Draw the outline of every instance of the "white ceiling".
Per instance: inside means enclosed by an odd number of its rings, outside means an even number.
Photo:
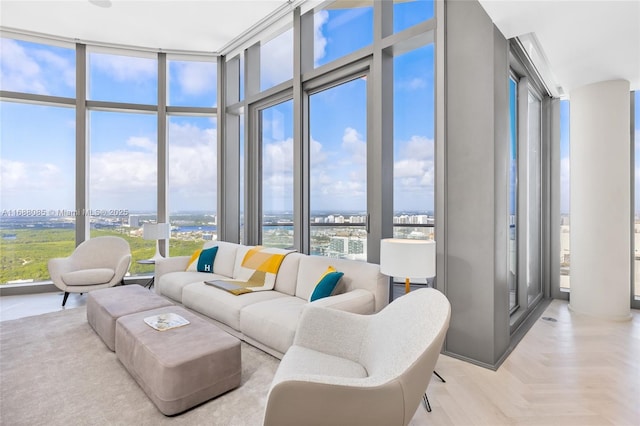
[[[631,90],[640,90],[640,1],[599,0],[556,0],[552,1],[534,0],[479,0],[483,7],[506,38],[510,38],[530,33],[534,33],[547,59],[551,70],[555,77],[555,84],[560,85],[566,94],[570,94],[571,90],[591,83],[616,79],[626,79],[631,83]]]
[[[211,53],[224,51],[232,41],[281,8],[290,8],[292,3],[300,4],[301,0],[184,0],[180,1],[132,0],[0,0],[0,25],[5,29],[16,29],[56,36],[64,39],[141,47],[151,49],[194,51]],[[565,93],[586,84],[613,79],[625,79],[630,81],[632,90],[640,90],[640,1],[598,0],[479,0],[506,38],[534,33],[548,61],[556,85],[562,86]]]
[[[153,49],[207,52],[220,52],[227,44],[282,7],[286,7],[291,2],[283,0],[106,0],[0,0],[0,25],[7,28],[25,30],[88,43],[94,42],[141,47]]]

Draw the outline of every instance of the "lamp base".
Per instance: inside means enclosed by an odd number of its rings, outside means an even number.
[[[156,243],[156,251],[155,255],[151,258],[149,259],[156,261],[160,259],[164,259],[164,257],[160,254],[159,245],[159,240],[157,240]]]
[[[410,280],[411,279],[407,278],[405,280],[405,294],[410,292]]]

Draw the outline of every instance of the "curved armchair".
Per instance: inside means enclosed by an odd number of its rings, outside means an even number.
[[[294,342],[281,361],[269,391],[264,421],[265,426],[304,425],[408,425],[420,403],[432,376],[449,324],[451,308],[447,298],[436,289],[426,288],[403,295],[375,315],[361,315],[309,305],[304,310],[296,332]]]
[[[52,281],[60,290],[65,291],[62,306],[66,304],[69,293],[82,293],[97,289],[110,287],[120,283],[127,272],[131,262],[131,255],[129,243],[122,238],[113,236],[105,236],[88,239],[80,244],[69,257],[49,259],[48,268]]]

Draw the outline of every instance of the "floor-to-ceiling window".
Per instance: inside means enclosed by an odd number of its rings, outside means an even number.
[[[434,94],[434,45],[430,44],[394,57],[394,184],[393,188],[394,222],[394,238],[434,239],[434,203],[435,199],[434,186],[435,173],[434,142],[435,105]]]
[[[395,2],[394,7],[338,1],[322,9],[308,10],[302,33],[307,35],[306,51],[293,53],[294,37],[300,36],[290,26],[270,33],[278,35],[238,48],[240,92],[230,101],[217,93],[215,57],[205,53],[191,58],[192,54],[164,53],[70,43],[64,55],[39,54],[23,59],[24,51],[2,47],[3,83],[14,80],[16,87],[2,86],[3,91],[57,96],[42,103],[63,103],[72,118],[77,104],[81,115],[86,111],[87,136],[71,133],[71,148],[87,149],[87,171],[75,160],[67,167],[80,174],[68,174],[71,192],[82,178],[88,189],[87,197],[71,195],[73,206],[84,203],[89,216],[89,236],[81,226],[75,232],[80,238],[115,233],[129,240],[134,256],[132,274],[151,272],[152,268],[135,262],[152,256],[156,242],[142,239],[143,223],[165,220],[172,222],[171,255],[178,255],[209,238],[217,238],[218,154],[216,134],[221,123],[215,120],[218,104],[240,117],[241,126],[247,123],[247,144],[240,144],[240,231],[245,242],[292,247],[295,243],[293,223],[300,223],[300,216],[291,216],[303,209],[305,244],[295,248],[314,251],[314,229],[353,228],[347,240],[333,239],[334,256],[367,259],[367,248],[379,243],[368,239],[369,205],[379,197],[398,208],[398,218],[411,211],[410,227],[397,227],[403,237],[429,237],[432,222],[433,136],[433,64],[432,27],[414,28],[433,17],[433,1]],[[385,97],[388,112],[397,107],[395,134],[383,143],[394,144],[397,198],[371,184],[372,171],[367,169],[367,158],[379,151],[380,138],[368,139],[372,124],[381,120],[370,120],[373,99],[366,99],[382,80],[379,69],[370,75],[372,58],[392,54],[396,78],[387,80],[396,95]],[[86,54],[86,66],[77,77],[86,80],[86,102],[64,84],[75,85],[76,63],[65,64],[65,55],[75,60],[75,49]],[[38,83],[42,69],[61,90],[27,89],[23,82],[27,77]],[[303,183],[294,180],[295,153],[308,156],[308,168],[303,171]],[[319,219],[313,211],[325,208],[338,212],[321,220],[333,221],[331,226],[314,226]],[[298,118],[311,141],[294,141],[294,123]],[[374,8],[386,23],[374,38]],[[297,105],[301,98],[290,98],[295,84],[310,105]],[[329,94],[343,98],[323,114],[321,103],[330,104]],[[275,90],[289,96],[267,105]],[[29,67],[19,66],[21,59],[46,62]],[[254,155],[254,147],[259,147],[260,160],[250,163],[244,160]],[[412,161],[419,162],[418,174],[408,177]],[[310,203],[306,211],[293,201],[302,194],[302,201]],[[248,116],[255,105],[263,105],[260,114]],[[242,182],[251,173],[260,173],[256,181]],[[5,78],[11,68],[23,72],[13,74],[13,80]],[[258,205],[245,196],[259,194]],[[391,217],[385,217],[385,225],[391,230]],[[323,154],[334,160],[323,165]],[[245,228],[245,216],[251,221],[251,228]],[[278,129],[278,120],[285,123],[284,130]],[[321,179],[331,179],[323,189]],[[321,191],[330,191],[336,198],[329,197]],[[323,80],[322,86],[307,83]],[[344,68],[349,68],[349,78],[345,78]],[[323,169],[333,171],[320,177]],[[366,191],[377,191],[374,198]]]
[[[510,76],[509,83],[510,127],[508,181],[508,239],[508,270],[509,308],[512,312],[517,308],[518,276],[518,252],[517,250],[518,242],[517,228],[518,192],[517,182],[518,172],[518,93],[517,88],[518,84],[514,76]]]
[[[157,105],[158,95],[158,70],[157,59],[99,52],[88,52],[88,100],[103,102],[98,108],[91,105],[88,116],[89,186],[90,236],[115,235],[126,238],[130,245],[133,259],[130,269],[132,275],[153,272],[153,265],[140,264],[135,261],[152,257],[157,243],[143,238],[143,224],[157,221],[157,115],[142,109],[142,105]],[[141,105],[134,109],[124,103]]]
[[[560,289],[567,292],[570,288],[570,128],[569,124],[570,104],[569,100],[562,100],[560,103]]]
[[[526,303],[528,307],[542,294],[541,259],[541,222],[542,200],[541,196],[542,168],[541,110],[541,100],[539,96],[532,88],[528,88],[527,101],[527,109],[528,113],[527,120],[526,197],[525,201],[527,211],[526,232]]]
[[[134,260],[130,268],[131,274],[150,273],[153,269],[153,265],[142,265],[134,261],[152,257],[157,243],[143,238],[143,223],[156,221],[157,191],[157,141],[156,132],[157,124],[155,115],[115,112],[91,111],[89,118],[89,138],[90,144],[89,167],[89,207],[90,233],[91,237],[110,235],[125,237],[129,242]]]
[[[261,179],[262,219],[262,244],[266,246],[285,248],[293,247],[293,182],[293,102],[289,100],[260,110],[261,167],[262,171]]]
[[[275,29],[276,36],[240,48],[228,61],[239,61],[239,76],[236,76],[236,63],[230,68],[233,80],[241,81],[239,102],[235,100],[235,87],[226,113],[241,114],[246,109],[246,159],[240,162],[248,168],[241,174],[243,197],[241,232],[245,243],[285,246],[289,244],[301,251],[319,255],[365,260],[379,243],[380,233],[394,228],[394,216],[381,218],[383,212],[371,210],[377,198],[397,209],[396,221],[398,236],[409,238],[433,238],[434,214],[434,48],[431,27],[423,24],[435,15],[433,1],[398,2],[384,5],[337,1],[321,9],[310,10],[285,31]],[[391,146],[395,157],[389,164],[394,167],[395,198],[386,180],[380,192],[379,173],[368,169],[367,164],[380,150],[380,144]],[[280,137],[273,135],[270,115],[283,100],[291,99],[291,140],[284,144]],[[271,188],[282,174],[271,175],[274,162],[267,154],[277,147],[284,159],[292,158],[290,177],[273,188],[285,188],[286,197]],[[396,130],[391,137],[369,139],[367,133],[382,120],[368,118],[376,116],[372,103],[385,104],[385,111],[397,110],[382,127]],[[381,85],[391,89],[381,100],[367,98]],[[386,22],[374,38],[374,13]],[[372,72],[372,55],[384,58],[382,67]],[[226,143],[233,147],[238,137],[234,133]],[[254,147],[260,147],[259,159],[255,159]],[[371,223],[375,228],[375,238],[371,238]],[[300,46],[299,52],[292,51],[297,42]],[[374,40],[387,39],[387,45]],[[271,205],[282,204],[278,211]],[[378,228],[381,221],[385,230]],[[415,31],[420,24],[424,29]]]
[[[73,109],[47,106],[1,102],[0,107],[0,138],[2,142],[0,149],[0,164],[1,170],[0,189],[0,283],[13,283],[41,281],[49,279],[47,264],[50,257],[67,256],[75,247],[75,141],[75,114]]]
[[[26,283],[48,280],[47,263],[50,257],[67,256],[74,249],[76,216],[75,203],[75,99],[75,50],[71,47],[61,47],[5,38],[0,38],[0,90],[35,95],[44,101],[53,95],[67,103],[47,104],[22,103],[21,94],[16,97],[16,102],[2,101],[0,107],[0,283]]]
[[[170,248],[172,256],[186,255],[201,247],[203,242],[217,239],[217,220],[216,209],[217,183],[216,166],[217,162],[216,149],[216,119],[207,117],[170,116],[168,121],[169,171],[168,208],[170,213],[171,235]]]
[[[367,252],[367,191],[367,123],[366,80],[362,75],[352,80],[314,93],[310,97],[310,169],[311,253],[330,257],[366,260]]]
[[[537,81],[531,77],[522,62],[514,58],[509,80],[510,134],[509,138],[507,207],[508,211],[508,268],[509,308],[512,326],[517,327],[543,296],[545,278],[543,274],[543,245],[542,224],[546,217],[544,213],[548,194],[543,191],[543,183],[548,169],[545,165],[548,140],[542,137],[547,134],[543,120],[543,91]]]
[[[116,234],[128,240],[133,254],[130,274],[151,273],[154,266],[140,264],[136,261],[151,257],[155,250],[156,241],[144,240],[142,229],[146,222],[156,222],[159,216],[159,194],[165,193],[170,207],[182,212],[197,212],[193,217],[177,219],[185,226],[189,220],[209,228],[192,232],[176,232],[172,244],[177,255],[189,252],[208,238],[215,238],[216,214],[216,139],[217,71],[215,58],[207,53],[191,60],[189,55],[179,55],[180,59],[167,61],[166,79],[159,74],[159,53],[90,47],[68,43],[68,47],[55,46],[2,38],[2,87],[4,100],[1,105],[2,157],[2,208],[6,213],[2,219],[2,283],[47,280],[46,262],[49,258],[69,255],[78,241],[90,237]],[[168,114],[166,131],[160,133],[169,140],[166,155],[174,160],[167,168],[169,186],[159,180],[159,150],[165,148],[158,138],[158,116]],[[86,80],[86,96],[82,110],[86,109],[86,135],[76,133],[76,96],[83,96],[84,90],[76,92],[76,75]],[[75,195],[78,179],[85,179],[88,192],[87,197]],[[17,226],[29,231],[42,230],[37,239],[26,241]],[[88,168],[77,168],[78,158],[86,150]],[[89,225],[89,235],[76,226],[79,217]],[[168,104],[167,110],[157,111],[161,96]],[[160,206],[164,218],[171,216]],[[13,211],[21,217],[12,219]],[[29,205],[20,202],[29,199]]]
[[[167,102],[169,114],[167,121],[168,169],[168,186],[167,190],[169,221],[171,225],[170,256],[190,255],[196,249],[202,247],[203,242],[217,239],[217,213],[216,204],[218,188],[217,179],[217,120],[214,113],[209,109],[217,105],[217,65],[216,61],[169,59],[167,63]],[[174,113],[174,107],[182,107],[180,114]]]
[[[634,180],[633,184],[635,195],[635,199],[633,204],[634,208],[634,227],[633,240],[634,248],[633,252],[634,278],[632,281],[632,307],[640,308],[640,91],[634,91],[631,96],[634,98],[633,107],[633,117],[634,129],[632,137],[632,141],[634,150]]]

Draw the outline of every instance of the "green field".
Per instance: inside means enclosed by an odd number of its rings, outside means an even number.
[[[46,281],[50,280],[47,265],[49,259],[57,257],[67,257],[73,252],[75,245],[75,229],[17,229],[15,230],[3,230],[0,242],[0,285],[10,281],[21,280]],[[132,263],[129,271],[131,275],[148,274],[153,272],[153,265],[140,265],[135,261],[151,258],[155,252],[155,241],[145,240],[138,237],[131,237],[123,230],[119,232],[112,230],[92,230],[90,236],[95,237],[103,235],[118,235],[129,242],[132,254]],[[197,249],[202,247],[203,240],[181,240],[171,239],[170,244],[170,256],[190,255]],[[4,237],[11,234],[11,238]]]

